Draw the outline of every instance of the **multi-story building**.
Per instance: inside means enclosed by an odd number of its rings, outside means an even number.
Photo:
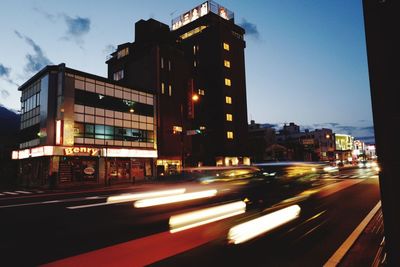
[[[158,117],[159,157],[157,164],[167,172],[170,167],[178,165],[232,165],[249,162],[246,152],[247,136],[247,112],[244,55],[245,41],[243,40],[244,30],[234,23],[233,13],[212,1],[208,1],[173,20],[172,30],[166,25],[153,19],[137,22],[135,26],[135,42],[122,44],[107,62],[109,78],[120,81],[127,85],[153,89],[157,96]]]
[[[336,132],[335,137],[335,154],[336,160],[341,162],[344,163],[351,163],[353,160],[352,151],[353,153],[354,143],[354,139],[355,138],[350,135],[346,134],[337,134]]]
[[[116,82],[112,82],[105,78],[68,68],[63,64],[56,66],[47,66],[18,88],[22,92],[21,103],[21,124],[19,150],[13,152],[12,159],[19,159],[21,181],[27,185],[65,184],[78,183],[103,183],[132,181],[153,175],[153,160],[157,157],[155,128],[156,129],[154,97],[152,93],[123,86]]]
[[[315,129],[312,133],[314,141],[315,148],[315,152],[319,161],[334,161],[335,159],[335,154],[334,156],[335,148],[335,136],[332,131],[331,129],[323,128],[321,129]]]

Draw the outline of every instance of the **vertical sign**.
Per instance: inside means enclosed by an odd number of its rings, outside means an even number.
[[[194,103],[192,98],[194,91],[194,83],[193,79],[190,79],[188,82],[188,94],[187,98],[188,108],[188,118],[190,119],[194,119]]]

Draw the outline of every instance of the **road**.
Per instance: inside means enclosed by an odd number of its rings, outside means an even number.
[[[227,245],[227,233],[232,226],[266,213],[266,209],[251,210],[219,221],[175,233],[170,233],[168,221],[171,216],[209,207],[213,207],[218,203],[228,204],[226,197],[208,197],[197,200],[151,208],[135,208],[132,201],[118,203],[106,204],[108,197],[124,193],[137,194],[150,191],[178,189],[180,187],[166,188],[155,185],[146,185],[111,191],[89,191],[80,193],[50,194],[45,192],[36,194],[0,195],[0,265],[5,266],[76,266],[79,262],[81,266],[138,266],[144,265],[165,266],[244,266],[322,266],[377,203],[380,199],[377,173],[371,169],[344,169],[337,175],[324,179],[321,187],[314,191],[311,205],[313,213],[300,203],[302,220],[295,220],[274,231],[240,245]]]

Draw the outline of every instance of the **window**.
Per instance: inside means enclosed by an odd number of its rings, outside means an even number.
[[[230,61],[226,60],[224,60],[224,65],[226,68],[230,68]]]
[[[129,48],[127,47],[123,49],[118,51],[117,53],[117,57],[118,59],[126,56],[129,54]]]
[[[233,118],[232,114],[228,113],[226,115],[226,120],[228,121],[232,121],[233,119]]]
[[[231,80],[227,78],[225,78],[225,85],[227,86],[231,86]]]
[[[160,64],[162,66],[160,66],[162,70],[164,67],[164,59],[165,58],[161,57],[161,61]]]
[[[201,95],[205,95],[205,91],[202,89],[198,89],[198,94]]]
[[[161,86],[161,93],[164,94],[165,92],[165,85],[162,81]]]
[[[231,131],[227,131],[227,139],[233,139],[233,132]]]
[[[168,60],[168,70],[171,71],[171,62],[172,61]]]
[[[223,49],[229,51],[230,49],[230,48],[229,44],[228,44],[224,42],[223,45]]]
[[[117,81],[118,81],[124,78],[124,70],[120,70],[116,72],[115,72],[113,76],[114,80]]]
[[[230,96],[226,96],[225,98],[226,104],[232,104],[232,98]]]
[[[197,67],[197,61],[195,59],[193,62],[193,66],[196,67]]]
[[[172,94],[172,85],[169,85],[168,88],[169,96],[173,95]]]

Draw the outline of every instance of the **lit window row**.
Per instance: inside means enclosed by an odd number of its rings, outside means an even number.
[[[234,137],[233,131],[229,131],[225,132],[227,133],[227,139],[233,139]]]
[[[226,121],[232,121],[233,119],[233,118],[232,114],[228,113],[226,115]]]
[[[226,104],[232,104],[232,98],[230,96],[226,96],[225,99]]]
[[[161,82],[161,94],[165,94],[165,83],[163,82]],[[168,85],[168,95],[171,96],[172,94],[172,85]]]
[[[160,60],[160,65],[161,69],[164,69],[164,59],[162,56]],[[171,62],[172,61],[168,60],[168,70],[171,71]]]
[[[225,78],[225,85],[227,86],[231,86],[231,80],[229,78]]]
[[[123,49],[118,51],[117,53],[117,57],[118,59],[126,56],[129,54],[129,48],[127,47]]]
[[[118,81],[124,78],[124,70],[120,70],[116,72],[113,74],[113,79],[116,81]]]

